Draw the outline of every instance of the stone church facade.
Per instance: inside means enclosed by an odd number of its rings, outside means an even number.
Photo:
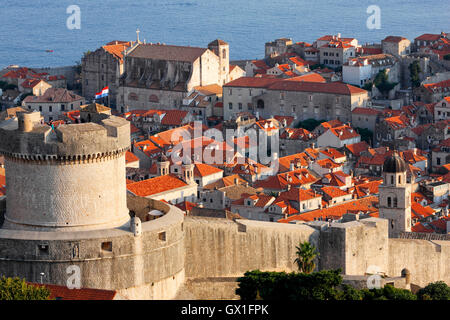
[[[120,87],[117,97],[118,104],[124,112],[137,109],[150,109],[154,108],[165,109],[177,109],[182,105],[182,101],[194,87],[216,84],[222,85],[228,81],[229,67],[229,45],[221,40],[215,40],[209,44],[207,48],[190,47],[159,44],[138,43],[125,53],[125,71],[120,81]]]
[[[82,96],[90,101],[95,99],[95,94],[107,86],[109,87],[109,99],[108,104],[112,107],[116,107],[117,102],[116,98],[118,91],[120,77],[123,73],[124,69],[123,58],[123,52],[133,44],[131,42],[119,41],[113,41],[92,52],[86,53],[82,59]]]

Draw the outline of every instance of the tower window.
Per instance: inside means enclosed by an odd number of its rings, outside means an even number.
[[[394,176],[391,176],[391,183],[393,186],[394,182]]]
[[[396,208],[398,207],[398,201],[397,197],[394,197],[393,202],[393,207]]]
[[[398,183],[401,184],[401,175],[399,175],[398,178]]]
[[[222,52],[222,58],[225,59],[226,59],[226,49],[223,49]]]
[[[112,252],[112,242],[103,242],[102,241],[101,246],[102,251]]]
[[[387,206],[390,207],[392,206],[392,201],[391,197],[388,197],[387,200]]]

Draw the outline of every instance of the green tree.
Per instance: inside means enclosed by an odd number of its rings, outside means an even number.
[[[438,281],[438,282],[431,283],[417,292],[417,296],[419,300],[450,300],[450,288],[446,283],[442,281]]]
[[[376,76],[374,80],[374,84],[377,88],[382,94],[387,95],[391,89],[392,90],[397,84],[397,83],[390,82],[388,81],[388,77],[387,70],[385,69],[379,72]]]
[[[368,91],[372,91],[373,84],[372,82],[368,82],[361,88]]]
[[[310,118],[312,119],[307,119],[303,121],[299,122],[299,123],[297,126],[297,128],[303,128],[309,131],[310,131],[314,130],[317,126],[324,122],[326,122],[326,120],[317,120]]]
[[[27,94],[22,94],[18,102],[17,101],[17,106],[21,106],[24,99],[29,96],[33,96],[33,93],[25,93]]]
[[[415,294],[408,290],[396,288],[391,285],[386,285],[382,288],[378,289],[364,289],[360,291],[363,297],[363,300],[369,301],[374,300],[416,300],[417,298]]]
[[[366,128],[360,128],[358,127],[354,129],[361,135],[361,140],[364,141],[366,141],[370,146],[370,143],[373,137],[373,132],[370,130]]]
[[[297,251],[296,253],[297,257],[294,262],[297,263],[299,271],[302,272],[309,274],[313,272],[316,266],[314,260],[319,254],[317,252],[315,247],[308,242],[304,242],[299,244],[299,246],[296,246]]]
[[[412,88],[415,88],[420,87],[420,74],[421,70],[420,65],[418,61],[415,61],[409,65],[410,76]]]
[[[303,273],[269,272],[262,272],[258,270],[250,271],[246,272],[243,277],[238,278],[238,287],[235,292],[240,296],[242,300],[253,300],[257,299],[270,300],[336,300],[339,292],[338,288],[342,281],[341,270],[328,270],[307,274]]]
[[[49,289],[43,286],[37,286],[31,285],[26,283],[24,279],[17,278],[8,278],[4,276],[0,279],[0,300],[49,300],[50,294]]]

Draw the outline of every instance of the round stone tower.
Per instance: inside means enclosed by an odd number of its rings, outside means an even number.
[[[98,122],[64,125],[54,129],[41,123],[41,116],[39,112],[19,113],[17,121],[9,123],[0,129],[0,153],[5,156],[5,168],[7,184],[7,207],[3,229],[43,231],[74,231],[113,228],[127,224],[130,218],[126,202],[125,153],[130,146],[130,129],[128,121],[121,118],[97,114]]]

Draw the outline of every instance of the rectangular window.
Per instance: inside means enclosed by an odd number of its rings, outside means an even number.
[[[52,112],[52,106],[49,106],[49,112]]]
[[[232,93],[232,89],[229,89],[229,94],[231,97]]]
[[[166,241],[166,232],[160,232],[158,235],[159,240],[164,241]]]
[[[242,103],[238,103],[239,110],[242,110]]]
[[[61,111],[64,111],[65,110],[65,106],[63,103],[61,106]]]
[[[231,103],[229,103],[229,110],[232,110],[233,108],[233,104]]]
[[[102,241],[101,246],[102,251],[111,252],[112,252],[112,242],[103,242]]]

